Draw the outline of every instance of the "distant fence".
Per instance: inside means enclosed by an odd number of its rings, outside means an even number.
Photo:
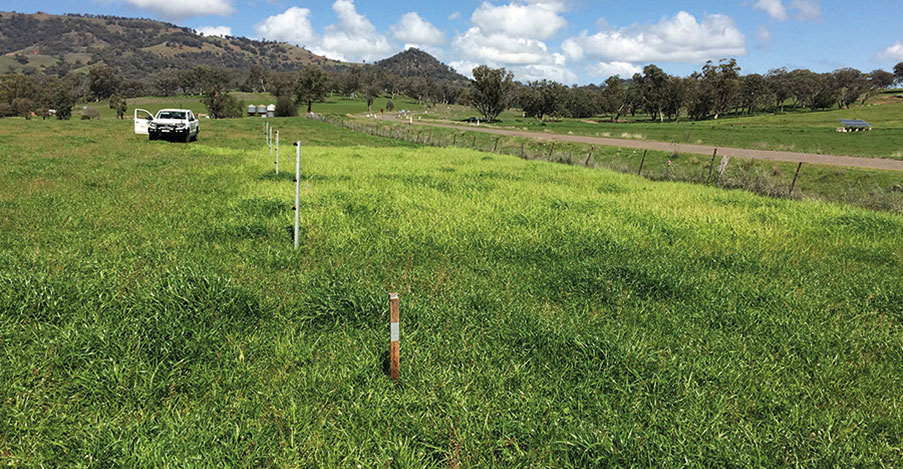
[[[400,122],[377,120],[373,123],[359,119],[346,118],[310,113],[307,118],[373,136],[440,148],[461,148],[512,156],[527,160],[537,160],[593,168],[603,168],[623,173],[639,175],[652,180],[666,180],[707,184],[725,188],[744,189],[758,194],[781,198],[821,198],[849,203],[873,209],[903,212],[903,191],[898,183],[885,189],[849,193],[838,196],[828,184],[823,187],[810,188],[804,193],[796,187],[801,174],[802,164],[785,164],[785,169],[780,169],[781,164],[734,158],[723,156],[716,167],[717,148],[711,158],[658,151],[642,151],[620,148],[606,152],[599,147],[580,143],[543,142],[533,138],[495,135],[477,131],[418,126]]]

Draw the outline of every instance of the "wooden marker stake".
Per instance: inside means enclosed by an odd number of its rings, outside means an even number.
[[[714,164],[717,154],[717,148],[715,148],[713,154],[710,164],[710,167],[708,176],[706,181],[708,182],[711,178],[714,166]]]
[[[641,175],[644,164],[648,150],[645,150],[641,161],[641,165],[640,166],[637,174],[640,175]]]
[[[495,142],[493,148],[492,153],[495,153],[496,152],[499,140],[498,136],[495,140]]]
[[[294,234],[294,248],[297,249],[299,245],[300,206],[300,182],[301,142],[299,140],[293,144],[296,146],[296,170],[295,183],[296,187],[295,196],[295,201]]]
[[[555,146],[555,142],[552,142],[549,153],[547,159],[549,161],[551,161],[552,154],[554,150]]]
[[[475,147],[476,135],[474,135],[472,143],[472,149],[476,148]]]
[[[790,187],[790,189],[788,195],[792,195],[801,167],[803,163],[799,162],[794,178]]]
[[[587,157],[584,163],[584,166],[588,167],[591,159],[593,155],[594,151],[594,146],[591,146],[591,148]]]
[[[279,132],[277,129],[275,138],[276,142],[276,150],[275,169],[275,174],[278,175],[279,173]]]
[[[457,133],[455,132],[453,136],[453,139],[452,146],[454,146],[456,145]]]
[[[397,293],[390,293],[390,355],[389,359],[390,371],[390,378],[394,380],[399,379],[400,355],[399,341],[400,337],[399,316],[399,297]]]
[[[520,155],[521,159],[526,159],[525,150],[525,146],[524,142],[521,142],[521,148]]]

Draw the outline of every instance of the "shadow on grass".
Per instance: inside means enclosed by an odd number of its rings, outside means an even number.
[[[294,173],[285,171],[281,171],[277,176],[274,169],[263,174],[258,177],[259,180],[274,181],[287,181],[294,182]]]

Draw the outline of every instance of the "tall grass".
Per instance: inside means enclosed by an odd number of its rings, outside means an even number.
[[[903,461],[901,412],[903,217],[830,203],[779,199],[691,184],[651,181],[623,174],[459,149],[437,149],[366,136],[298,118],[271,121],[281,132],[285,163],[292,139],[303,141],[302,247],[291,250],[293,175],[275,176],[258,120],[205,122],[199,144],[152,142],[129,135],[129,125],[111,121],[11,123],[0,137],[0,411],[0,462],[15,466],[456,466],[743,465],[897,466]],[[396,385],[386,376],[389,290],[402,294],[402,378]]]

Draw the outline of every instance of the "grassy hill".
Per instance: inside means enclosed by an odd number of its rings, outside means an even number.
[[[286,173],[293,148],[283,143],[283,172],[277,177],[257,119],[205,122],[199,144],[152,142],[131,134],[129,121],[4,121],[0,144],[0,315],[0,463],[15,466],[194,466],[630,466],[901,466],[903,346],[903,217],[821,202],[780,200],[697,185],[650,181],[626,175],[458,149],[434,149],[356,134],[304,119],[271,119],[284,141],[302,140],[301,248],[291,250],[293,175]],[[384,373],[388,342],[388,293],[401,293],[401,381],[396,385]]]
[[[338,62],[314,54],[302,48],[284,43],[265,42],[239,37],[225,38],[199,35],[191,29],[148,19],[99,16],[32,14],[0,12],[0,73],[20,73],[28,69],[38,72],[55,73],[84,69],[96,64],[105,64],[118,68],[126,78],[139,79],[164,69],[189,69],[197,65],[217,66],[235,70],[245,70],[255,63],[273,70],[296,70],[307,64],[317,64],[325,67],[336,66]]]

